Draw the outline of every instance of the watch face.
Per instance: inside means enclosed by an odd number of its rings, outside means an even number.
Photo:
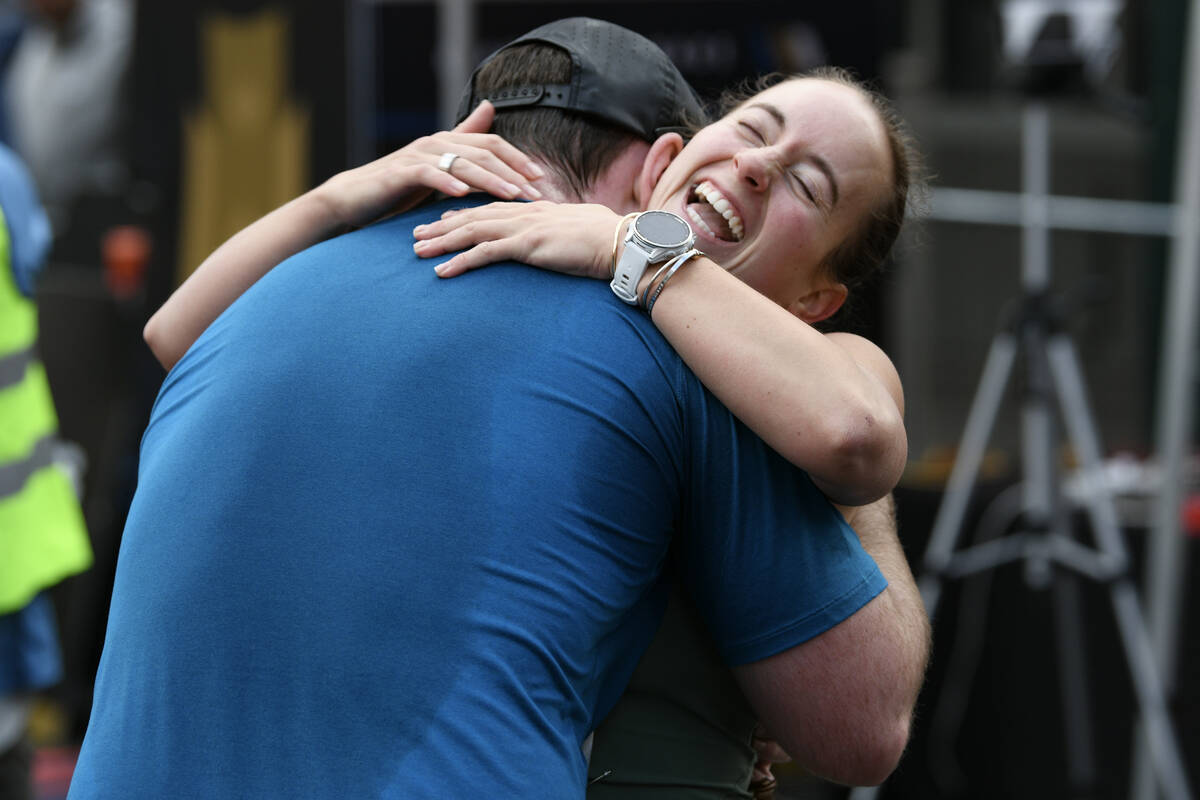
[[[654,246],[668,248],[681,246],[688,242],[692,235],[690,227],[683,219],[674,213],[663,211],[647,211],[638,216],[635,221],[636,233],[642,238]]]

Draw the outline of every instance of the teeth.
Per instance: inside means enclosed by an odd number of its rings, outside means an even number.
[[[701,229],[711,237],[717,238],[717,234],[711,228],[703,219],[699,214],[690,208],[687,208],[686,211],[694,226],[695,226]]]
[[[707,202],[728,222],[731,232],[735,239],[740,241],[744,234],[744,225],[741,219],[733,210],[730,204],[715,186],[705,180],[697,186],[695,191],[696,195]],[[711,235],[715,235],[707,226],[702,224],[703,228]]]

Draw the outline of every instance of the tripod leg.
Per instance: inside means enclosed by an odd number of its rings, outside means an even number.
[[[1085,479],[1091,481],[1098,473],[1102,459],[1097,430],[1085,392],[1085,385],[1072,342],[1065,334],[1055,334],[1047,341],[1046,348],[1065,425],[1071,442],[1081,462]],[[1088,493],[1095,502],[1087,502],[1087,510],[1101,548],[1107,554],[1120,562],[1114,565],[1121,571],[1127,570],[1127,556],[1112,498],[1106,490],[1093,484]]]
[[[938,510],[924,560],[925,573],[920,580],[920,588],[929,616],[934,616],[940,595],[940,574],[950,561],[971,494],[1017,352],[1017,340],[1011,333],[1003,332],[995,337],[991,346],[977,392],[973,401],[955,462],[947,483],[946,491]]]
[[[1055,622],[1057,632],[1058,662],[1066,731],[1068,782],[1076,797],[1089,796],[1095,790],[1096,774],[1092,736],[1092,726],[1086,666],[1083,656],[1086,648],[1077,576],[1059,570],[1053,587]]]
[[[1150,746],[1150,754],[1158,774],[1158,782],[1164,796],[1170,800],[1189,800],[1191,796],[1177,740],[1173,731],[1164,696],[1160,670],[1156,661],[1137,595],[1132,582],[1127,578],[1112,585],[1110,589],[1115,612],[1124,643],[1135,691],[1139,702],[1145,734]]]
[[[1156,660],[1135,588],[1128,576],[1128,562],[1111,496],[1103,487],[1093,486],[1086,506],[1100,547],[1120,564],[1122,577],[1110,584],[1110,595],[1154,762],[1163,794],[1171,800],[1185,800],[1190,797],[1183,761],[1167,710],[1161,672]],[[1072,443],[1080,456],[1085,476],[1094,476],[1101,462],[1098,437],[1086,398],[1083,379],[1072,343],[1065,335],[1057,334],[1047,342],[1047,349],[1064,417]]]

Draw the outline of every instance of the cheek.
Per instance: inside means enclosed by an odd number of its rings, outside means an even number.
[[[742,281],[775,302],[786,307],[815,287],[819,271],[820,255],[812,251],[812,243],[778,238],[762,247],[751,249],[739,255],[740,266],[732,270]]]
[[[778,303],[787,305],[809,289],[824,254],[825,235],[830,223],[814,210],[798,207],[788,198],[785,203],[777,203],[767,218],[758,237],[723,265],[745,283]]]
[[[683,174],[668,171],[664,173],[653,189],[647,207],[653,209],[666,209],[674,211],[684,203],[686,187]]]
[[[746,284],[763,294],[776,300],[786,281],[789,270],[786,249],[777,242],[760,246],[757,242],[741,252],[724,266]]]

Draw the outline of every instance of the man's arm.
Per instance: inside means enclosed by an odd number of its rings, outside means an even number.
[[[807,642],[762,660],[734,668],[735,677],[768,730],[802,767],[835,782],[854,785],[880,784],[894,768],[907,744],[914,705],[924,676],[930,645],[930,626],[916,584],[897,537],[893,502],[890,496],[868,506],[853,509],[848,520],[890,584],[886,589],[846,620]]]

